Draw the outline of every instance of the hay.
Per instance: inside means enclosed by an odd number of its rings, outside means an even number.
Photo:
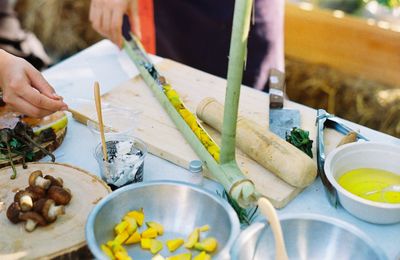
[[[322,108],[341,117],[376,130],[381,131],[400,138],[400,86],[391,86],[369,80],[359,77],[349,75],[320,64],[311,64],[307,63],[286,57],[287,87],[288,96],[295,101],[316,108]]]
[[[90,0],[36,0],[19,0],[15,8],[22,24],[23,28],[34,32],[44,45],[46,50],[52,58],[56,61],[73,54],[100,40],[101,36],[94,31],[88,19]]]

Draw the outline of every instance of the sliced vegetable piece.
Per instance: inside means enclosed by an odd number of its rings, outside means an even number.
[[[158,235],[163,235],[164,231],[164,230],[163,226],[159,223],[152,221],[148,221],[150,222],[146,222],[147,227],[151,228],[155,228],[153,229],[157,230]]]
[[[156,238],[158,233],[156,229],[151,227],[147,229],[142,232],[141,237],[144,238]]]
[[[167,257],[166,260],[191,260],[191,258],[192,254],[189,252],[187,253],[183,253],[173,256]]]
[[[122,232],[126,230],[129,224],[127,221],[121,221],[121,222],[117,224],[114,228],[115,235],[116,233],[117,235],[122,233]]]
[[[128,223],[127,230],[129,235],[131,235],[136,231],[138,226],[135,218],[128,216],[126,216],[122,219]]]
[[[198,242],[199,238],[199,229],[197,228],[195,228],[191,234],[189,236],[187,241],[184,245],[185,247],[189,249],[193,248],[196,243]]]
[[[128,244],[132,244],[139,243],[141,240],[141,236],[137,229],[125,242],[125,244],[130,245]]]
[[[119,251],[115,253],[115,258],[118,260],[132,260],[132,259],[128,254],[121,251]]]
[[[145,216],[144,215],[143,208],[142,208],[138,211],[136,210],[128,212],[127,215],[128,216],[135,218],[136,222],[137,222],[138,226],[142,226],[142,225],[144,221]]]
[[[163,249],[163,243],[161,241],[154,239],[152,239],[151,242],[150,252],[153,254],[156,254]]]
[[[165,259],[162,255],[158,254],[154,255],[156,256],[153,256],[151,260],[165,260]]]
[[[127,231],[126,230],[116,236],[114,240],[114,241],[120,245],[124,243],[129,237],[129,235]]]
[[[200,253],[191,260],[211,260],[211,256],[204,251],[203,251]]]
[[[179,248],[184,242],[185,241],[181,238],[177,238],[177,239],[168,240],[167,239],[166,244],[170,252],[173,252]]]
[[[141,242],[141,247],[144,249],[150,249],[151,247],[151,240],[154,240],[150,238],[142,238],[140,242]]]
[[[108,258],[109,256],[109,259],[113,260],[115,259],[114,255],[112,251],[107,245],[103,244],[100,245],[101,249]]]
[[[195,249],[201,251],[205,251],[210,253],[215,251],[217,247],[218,243],[216,239],[212,237],[207,237],[209,238],[206,238],[200,242],[195,243],[194,248]]]
[[[206,225],[204,225],[200,227],[199,226],[199,231],[204,232],[208,231],[209,229],[210,231],[210,227],[207,223]]]

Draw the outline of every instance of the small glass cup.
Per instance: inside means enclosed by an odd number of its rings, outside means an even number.
[[[94,155],[99,165],[101,177],[113,190],[129,184],[143,181],[144,160],[147,153],[147,148],[144,142],[137,138],[129,135],[121,135],[117,134],[106,136],[106,144],[108,161],[104,160],[101,141],[95,148]]]
[[[134,130],[137,125],[137,123],[140,112],[134,110],[108,105],[102,111],[103,120],[105,136],[112,135],[134,135]],[[100,135],[98,123],[94,121],[88,120],[87,125],[98,141],[100,139]],[[97,120],[97,117],[94,118]]]

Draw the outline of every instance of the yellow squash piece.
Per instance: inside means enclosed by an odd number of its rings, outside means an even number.
[[[165,260],[165,259],[162,255],[158,254],[157,254],[150,259],[152,260]]]
[[[204,251],[203,251],[200,253],[191,260],[211,260],[211,256]]]
[[[116,254],[115,252],[115,258],[118,260],[132,260],[132,258],[127,254],[120,251],[119,250]]]
[[[199,238],[199,229],[197,228],[195,228],[191,234],[189,236],[187,241],[184,245],[185,247],[189,249],[193,248],[196,243],[198,242]]]
[[[141,237],[144,238],[156,238],[158,233],[156,229],[151,227],[147,229],[142,232]]]
[[[151,242],[150,252],[153,254],[156,254],[163,249],[163,243],[161,241],[154,239],[152,239]]]
[[[144,215],[143,208],[142,208],[138,211],[136,210],[128,212],[127,215],[127,216],[132,217],[135,219],[138,225],[138,226],[142,226],[142,225],[144,221],[145,216]]]
[[[129,237],[129,235],[127,231],[126,230],[116,236],[114,240],[114,241],[120,245],[124,243]]]
[[[184,242],[185,241],[181,238],[177,238],[177,239],[168,240],[167,239],[166,244],[170,252],[173,252],[179,248]]]
[[[216,239],[212,237],[207,237],[209,238],[206,238],[200,242],[195,243],[194,248],[197,250],[201,251],[205,251],[209,253],[211,253],[215,251],[217,247],[218,243]]]
[[[150,222],[146,222],[146,224],[148,228],[152,228],[156,230],[158,235],[163,235],[164,231],[164,230],[163,226],[159,223],[152,221],[148,221]]]
[[[115,235],[116,233],[117,235],[123,232],[128,227],[129,223],[126,221],[121,221],[121,222],[117,224],[114,228]]]
[[[132,244],[139,243],[141,240],[141,236],[138,230],[136,230],[125,242],[125,244],[130,245],[128,244]]]
[[[114,244],[116,245],[113,245],[112,250],[114,254],[114,256],[115,256],[117,252],[121,252],[126,255],[128,255],[128,254],[125,248],[122,246],[118,244]]]
[[[104,244],[101,244],[101,249],[108,258],[109,256],[109,259],[113,260],[115,259],[114,255],[112,251],[109,247]]]
[[[191,255],[193,255],[189,252],[190,253],[184,253],[173,256],[167,257],[166,260],[191,260]]]
[[[123,220],[127,222],[128,224],[127,228],[125,229],[127,230],[129,235],[132,235],[137,229],[137,223],[135,218],[131,217],[126,215],[127,216],[124,216]]]
[[[151,247],[151,243],[153,242],[150,242],[154,239],[148,238],[142,238],[140,242],[141,242],[141,248],[144,249],[150,249]]]
[[[199,231],[204,232],[208,231],[209,229],[210,231],[210,227],[207,223],[207,225],[202,225],[204,226],[199,227]]]

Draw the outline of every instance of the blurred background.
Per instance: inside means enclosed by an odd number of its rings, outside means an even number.
[[[285,19],[285,42],[287,90],[290,100],[315,108],[322,108],[341,117],[400,138],[400,0],[291,0],[286,2]],[[17,0],[15,8],[23,28],[33,32],[43,44],[54,64],[87,47],[102,39],[100,35],[93,31],[88,20],[90,0]]]

